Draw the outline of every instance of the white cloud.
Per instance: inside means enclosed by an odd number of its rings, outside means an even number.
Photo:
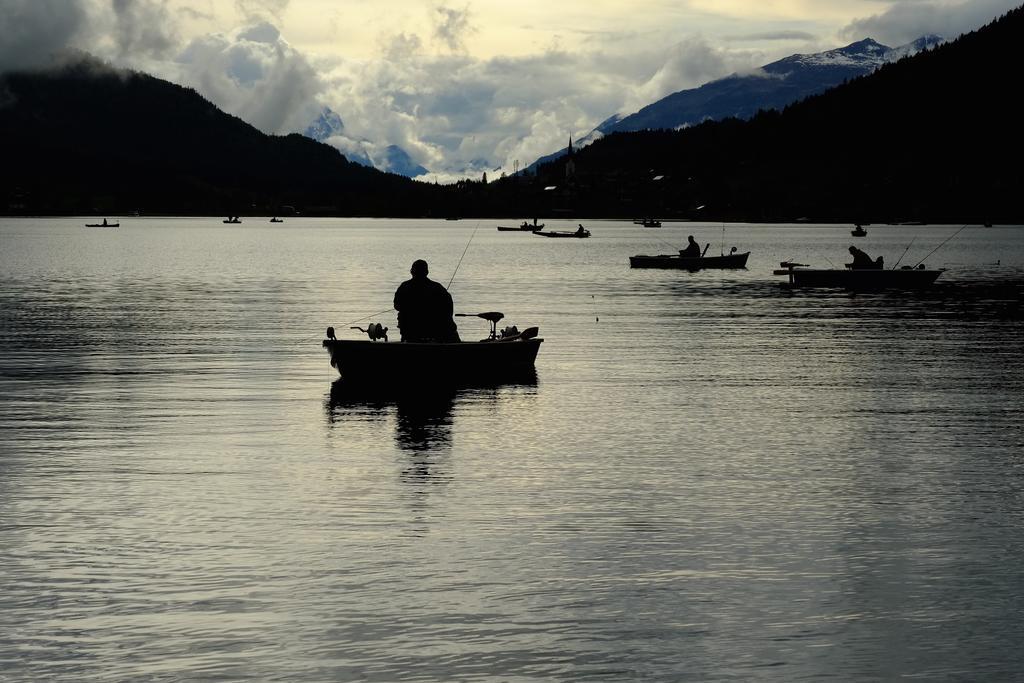
[[[320,77],[306,58],[282,39],[276,27],[267,22],[260,22],[229,34],[210,34],[192,40],[165,74],[178,82],[192,86],[224,110],[236,115],[267,133],[286,133],[306,129],[318,112],[317,97],[323,87]]]

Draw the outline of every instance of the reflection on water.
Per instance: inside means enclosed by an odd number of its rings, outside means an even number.
[[[332,426],[343,422],[348,418],[357,420],[380,419],[393,413],[395,432],[395,444],[402,450],[414,453],[425,453],[442,451],[452,448],[453,410],[458,403],[470,404],[476,407],[489,403],[493,406],[502,401],[502,389],[515,389],[517,397],[521,397],[524,389],[536,390],[538,382],[536,370],[531,368],[503,381],[471,384],[441,384],[394,387],[348,382],[341,377],[332,383],[325,406],[328,422]]]
[[[459,311],[502,310],[510,325],[539,326],[545,339],[532,379],[493,386],[372,393],[340,382],[319,343],[323,330],[386,308],[413,259],[426,258],[436,274],[452,273],[474,227],[460,222],[291,219],[283,226],[224,226],[219,219],[127,220],[118,231],[86,231],[79,220],[0,221],[0,677],[14,681],[643,680],[1012,680],[1024,671],[1021,566],[1024,337],[1019,305],[1024,281],[1024,230],[965,230],[927,262],[948,269],[932,290],[907,293],[784,290],[770,271],[783,259],[822,265],[846,252],[850,226],[729,226],[729,243],[752,252],[746,271],[699,273],[629,269],[627,256],[651,251],[652,232],[624,222],[594,222],[592,240],[545,240],[479,229],[451,288]],[[866,251],[893,263],[912,238],[922,257],[953,231],[947,227],[879,227],[863,238]],[[720,234],[721,225],[665,223],[657,237],[673,244]],[[465,318],[464,339],[487,334]]]

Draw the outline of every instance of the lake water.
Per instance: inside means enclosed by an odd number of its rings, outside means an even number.
[[[590,240],[552,240],[494,229],[516,219],[461,222],[291,218],[284,222],[134,218],[117,229],[85,229],[83,219],[0,219],[0,681],[622,681],[1012,679],[1024,676],[1024,417],[1023,228],[966,228],[925,261],[948,269],[931,291],[869,294],[784,290],[770,271],[786,258],[821,266],[848,260],[849,226],[677,224],[649,230],[626,222],[588,221]],[[415,258],[427,259],[433,277],[446,284],[468,244],[451,289],[459,312],[504,311],[507,324],[541,327],[536,380],[410,399],[362,398],[343,392],[320,344],[328,324],[352,339],[359,319],[395,327],[390,298]],[[628,268],[631,253],[667,253],[692,233],[715,254],[734,245],[751,254],[747,270],[693,273]],[[914,265],[961,226],[873,226],[855,242],[871,255]],[[486,336],[484,320],[459,318],[463,339]]]

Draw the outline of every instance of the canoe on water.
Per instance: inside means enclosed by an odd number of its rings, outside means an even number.
[[[632,268],[649,268],[678,269],[695,271],[705,269],[738,269],[745,268],[750,252],[744,252],[718,256],[710,256],[684,257],[678,254],[672,255],[640,255],[628,257]]]

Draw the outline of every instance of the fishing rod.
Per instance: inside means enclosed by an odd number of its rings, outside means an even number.
[[[446,289],[452,286],[452,281],[455,280],[455,273],[459,271],[459,266],[462,265],[462,258],[466,256],[466,252],[469,251],[469,243],[473,241],[473,237],[476,233],[476,229],[480,226],[480,221],[476,221],[476,227],[473,228],[473,234],[470,233],[469,240],[466,244],[466,248],[462,252],[462,257],[459,258],[459,262],[455,267],[455,272],[452,273],[452,278],[444,289]],[[395,309],[392,305],[391,307],[380,310],[375,313],[358,317],[344,325],[346,328],[354,323],[360,323],[369,319],[377,315],[382,315]]]
[[[901,256],[897,261],[892,267],[891,270],[895,270],[906,254],[916,239],[916,235],[911,241]]]
[[[954,233],[948,237],[927,255],[914,265],[914,269],[915,268],[925,261],[929,257],[945,244],[967,227],[969,226],[966,224]]]
[[[448,284],[445,288],[449,289],[453,281],[473,239],[481,221],[478,220],[473,232],[459,260]]]

